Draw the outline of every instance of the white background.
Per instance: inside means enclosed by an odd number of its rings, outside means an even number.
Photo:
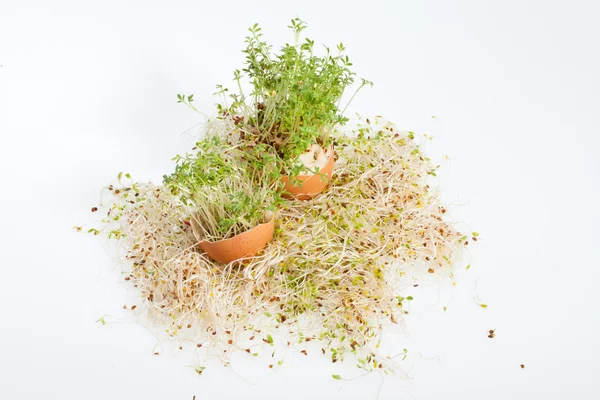
[[[596,1],[273,1],[35,1],[0,0],[0,207],[0,399],[179,399],[254,398],[260,399],[347,398],[375,399],[380,388],[380,399],[598,399],[600,303],[597,294],[600,265],[599,143],[600,79],[600,8]],[[308,36],[320,43],[344,42],[360,76],[376,83],[357,97],[352,109],[365,115],[382,114],[402,127],[436,136],[428,153],[438,161],[449,155],[438,175],[446,199],[461,205],[451,210],[483,239],[470,251],[471,270],[462,269],[446,314],[440,301],[422,302],[408,321],[410,338],[395,338],[413,354],[409,380],[399,375],[382,380],[377,374],[350,381],[333,381],[331,373],[357,377],[355,370],[341,370],[315,354],[290,357],[277,372],[242,356],[238,364],[249,384],[228,369],[213,365],[199,378],[186,355],[151,355],[157,339],[122,308],[128,289],[100,239],[72,232],[71,226],[92,222],[98,217],[88,210],[97,203],[101,187],[112,182],[119,171],[131,172],[138,180],[157,180],[172,167],[170,158],[192,143],[180,135],[200,118],[175,101],[177,92],[195,93],[198,108],[212,112],[214,84],[229,84],[233,70],[241,65],[243,41],[248,26],[259,21],[268,40],[279,46],[290,38],[286,26],[295,15],[309,22]],[[473,302],[475,294],[490,306],[484,310]],[[94,322],[104,313],[111,322],[104,326]],[[487,339],[487,330],[497,328],[495,339]]]

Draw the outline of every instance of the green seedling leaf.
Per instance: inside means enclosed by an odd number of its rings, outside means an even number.
[[[333,373],[332,378],[337,380],[341,380],[342,378],[340,375],[334,374]]]
[[[195,368],[195,372],[199,375],[202,375],[203,371],[207,368],[203,366],[200,366]]]

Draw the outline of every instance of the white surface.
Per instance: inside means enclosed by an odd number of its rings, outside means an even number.
[[[131,314],[122,310],[127,288],[97,238],[75,234],[70,226],[95,220],[88,209],[97,203],[100,187],[111,182],[119,171],[128,171],[140,180],[159,180],[171,167],[170,158],[190,144],[179,135],[199,118],[174,100],[177,92],[195,93],[198,108],[210,110],[215,83],[229,83],[233,69],[239,67],[246,27],[258,21],[269,38],[278,45],[288,38],[287,21],[297,15],[309,22],[308,36],[322,43],[344,42],[359,74],[377,85],[359,95],[352,108],[365,115],[382,114],[402,127],[436,136],[429,153],[437,159],[450,155],[439,174],[446,199],[466,204],[452,211],[482,234],[480,244],[472,249],[471,270],[461,272],[448,313],[441,312],[442,304],[421,306],[409,320],[410,339],[403,339],[413,355],[440,356],[440,361],[417,360],[409,381],[398,376],[385,379],[380,399],[598,399],[598,299],[600,219],[599,191],[600,31],[598,2],[585,1],[306,1],[298,2],[112,1],[90,2],[0,0],[0,163],[2,171],[0,313],[0,399],[172,399],[257,398],[261,399],[346,398],[375,399],[382,380],[376,375],[348,382],[333,381],[330,374],[341,372],[315,354],[290,359],[276,373],[239,357],[253,386],[222,367],[208,368],[202,377],[195,376],[186,357],[153,356],[154,336],[135,323],[94,324],[103,313],[131,321]],[[485,311],[473,303],[475,293],[490,306]],[[496,339],[487,339],[487,329],[497,328]]]

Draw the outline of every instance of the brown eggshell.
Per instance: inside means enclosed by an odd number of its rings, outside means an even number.
[[[209,257],[218,262],[226,264],[242,258],[254,256],[267,245],[272,238],[274,233],[274,213],[267,214],[268,222],[260,224],[255,227],[232,238],[222,240],[214,242],[203,240],[197,244],[206,252]],[[199,238],[195,233],[197,240]]]
[[[281,196],[288,198],[295,198],[301,200],[308,200],[321,193],[328,183],[331,178],[334,164],[334,156],[333,145],[330,148],[330,156],[326,165],[320,170],[318,174],[310,175],[298,175],[296,179],[302,182],[299,185],[291,183],[291,180],[289,176],[283,176],[281,179],[284,184],[284,192]],[[326,179],[321,178],[324,173],[326,175]]]

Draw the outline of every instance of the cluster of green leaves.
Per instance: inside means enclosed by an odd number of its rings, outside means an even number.
[[[261,28],[256,24],[249,29],[250,35],[246,37],[245,64],[243,69],[234,71],[234,79],[237,83],[238,93],[228,93],[230,90],[218,84],[216,94],[222,95],[224,104],[217,105],[220,115],[235,115],[238,119],[238,127],[244,131],[248,140],[267,144],[274,147],[289,173],[297,163],[297,159],[312,144],[318,143],[324,147],[329,144],[328,134],[338,124],[343,125],[348,120],[344,115],[345,108],[340,110],[340,102],[347,88],[355,83],[355,74],[351,69],[352,64],[347,55],[343,55],[345,48],[341,42],[337,47],[337,54],[333,54],[330,48],[325,47],[325,55],[315,55],[313,40],[306,38],[304,42],[300,42],[300,35],[306,28],[306,23],[297,18],[292,20],[289,28],[293,31],[295,39],[294,44],[287,44],[278,52],[273,52],[271,47],[262,37]],[[243,90],[244,78],[248,80],[253,90],[246,96]],[[361,88],[372,83],[363,79],[348,104]],[[296,169],[289,175],[296,175],[302,171]]]
[[[181,200],[184,205],[192,208],[192,215],[205,230],[205,236],[216,240],[231,237],[257,225],[266,211],[272,210],[280,200],[278,188],[282,173],[294,178],[306,171],[307,167],[298,158],[315,142],[324,148],[330,144],[329,134],[336,125],[346,123],[345,108],[340,110],[340,102],[347,88],[354,84],[355,77],[350,60],[344,53],[344,45],[339,43],[336,55],[326,46],[324,55],[316,55],[314,49],[315,42],[307,38],[304,42],[300,42],[301,33],[306,29],[306,23],[296,17],[289,27],[294,32],[294,44],[287,44],[277,53],[262,37],[261,28],[256,24],[249,29],[250,33],[246,40],[244,69],[233,72],[238,89],[236,94],[218,84],[218,94],[222,96],[223,104],[218,104],[219,118],[232,118],[235,124],[233,129],[239,138],[236,146],[219,135],[212,135],[197,144],[196,153],[174,157],[177,165],[174,173],[164,177],[164,182]],[[197,111],[193,104],[194,95],[177,94],[178,101]],[[363,80],[351,97],[349,103],[360,89],[371,82]],[[252,88],[248,95],[244,94],[244,79]]]
[[[218,136],[210,136],[196,143],[195,153],[189,153],[184,156],[178,155],[172,159],[177,162],[173,174],[163,176],[163,184],[170,189],[171,193],[179,197],[183,205],[190,208],[190,212],[204,231],[205,238],[209,240],[219,240],[229,238],[252,228],[261,223],[267,211],[275,211],[280,198],[276,171],[266,167],[274,163],[275,155],[264,150],[264,146],[251,151],[243,151],[238,147],[230,146],[225,139]]]

